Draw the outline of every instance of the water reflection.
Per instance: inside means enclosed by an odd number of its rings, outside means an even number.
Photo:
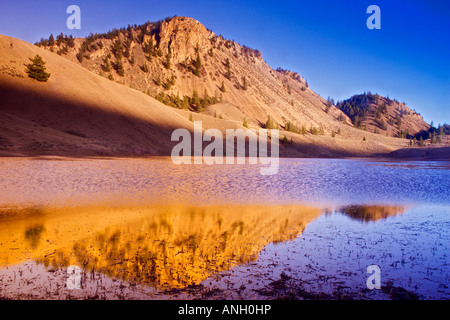
[[[404,213],[407,208],[406,206],[397,206],[393,205],[389,206],[385,205],[349,205],[347,206],[343,206],[338,209],[337,212],[342,213],[348,216],[354,220],[357,220],[363,222],[378,221],[376,220],[384,219]]]
[[[78,265],[88,272],[99,272],[111,278],[158,287],[180,288],[199,283],[213,274],[256,259],[260,251],[268,244],[290,240],[300,235],[307,224],[318,217],[322,211],[318,208],[299,206],[177,206],[153,206],[134,208],[106,208],[94,207],[73,209],[45,209],[43,215],[8,221],[0,225],[0,266],[14,265],[30,258],[48,268],[59,269],[66,268],[70,265]]]
[[[27,239],[32,250],[35,250],[38,246],[41,240],[41,238],[42,234],[45,229],[45,227],[41,224],[33,226],[32,226],[26,229],[24,234],[26,241]]]

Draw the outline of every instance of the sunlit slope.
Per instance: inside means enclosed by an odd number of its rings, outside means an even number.
[[[52,53],[20,40],[0,35],[0,153],[7,154],[112,155],[141,155],[170,154],[170,135],[175,128],[192,128],[191,123],[172,109],[144,94],[121,85],[94,74],[82,67]],[[47,70],[51,75],[47,82],[42,83],[27,77],[24,64],[29,63],[28,58],[40,54],[46,62]]]
[[[106,41],[98,57],[82,63],[71,60],[71,54],[61,56],[56,53],[7,36],[0,36],[0,155],[118,156],[169,155],[175,143],[170,140],[173,129],[181,128],[194,129],[190,118],[203,121],[203,129],[218,128],[223,132],[227,129],[244,129],[243,118],[248,121],[248,127],[257,130],[265,125],[269,115],[276,126],[283,130],[287,122],[306,127],[308,133],[302,134],[285,131],[280,131],[280,139],[287,138],[291,143],[280,145],[280,157],[308,157],[365,156],[388,152],[407,146],[409,140],[389,137],[353,128],[350,123],[345,124],[337,119],[343,113],[334,107],[325,113],[325,101],[307,86],[305,80],[297,74],[285,70],[274,71],[262,59],[261,54],[225,40],[217,38],[223,44],[220,49],[218,43],[211,58],[205,50],[203,68],[200,77],[186,71],[178,70],[177,64],[196,54],[193,43],[197,40],[212,44],[208,37],[214,36],[201,28],[198,34],[190,30],[196,21],[175,19],[162,25],[160,45],[161,50],[168,50],[168,40],[175,34],[180,35],[170,44],[181,46],[182,40],[179,29],[185,25],[191,38],[186,47],[173,47],[172,69],[163,68],[160,57],[152,59],[153,71],[144,74],[139,67],[143,60],[142,51],[135,43],[136,59],[134,66],[125,65],[125,78],[112,81],[98,74],[98,68],[108,48]],[[222,92],[224,102],[207,107],[202,113],[170,107],[159,102],[144,92],[162,89],[154,84],[154,77],[166,78],[174,74],[177,80],[175,85],[166,94],[181,95],[197,90],[200,94],[206,89],[209,96],[216,95],[224,71],[223,61],[228,58],[232,61],[233,81],[228,81],[226,92]],[[42,83],[27,77],[24,64],[37,54],[41,55],[51,76],[47,82]],[[238,84],[246,74],[248,83],[247,90],[239,88]],[[311,134],[312,128],[319,130],[323,129],[322,134]],[[81,39],[76,39],[75,51]],[[233,45],[227,49],[227,43]],[[218,75],[212,76],[214,70]]]

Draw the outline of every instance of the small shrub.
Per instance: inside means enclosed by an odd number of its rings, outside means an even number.
[[[265,128],[268,129],[274,129],[275,127],[273,121],[272,121],[270,116],[268,116],[268,119],[265,124]]]

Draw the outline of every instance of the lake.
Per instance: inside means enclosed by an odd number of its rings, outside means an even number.
[[[270,176],[260,175],[260,165],[174,165],[169,158],[151,159],[119,159],[1,158],[0,166],[0,298],[23,299],[450,299],[449,287],[450,162],[423,162],[362,159],[281,159],[278,174]],[[374,288],[367,285],[373,274],[366,269],[375,265],[379,269],[380,287]]]

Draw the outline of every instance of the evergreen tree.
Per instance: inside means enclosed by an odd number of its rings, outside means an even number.
[[[331,107],[334,103],[333,99],[328,96],[326,106],[325,112],[328,113],[329,113],[329,111]]]
[[[266,121],[265,128],[268,129],[272,129],[276,128],[274,126],[274,124],[270,116],[268,116],[268,120]]]
[[[302,125],[301,130],[301,134],[305,135],[307,132],[306,126],[304,125]]]
[[[101,66],[101,69],[106,72],[109,72],[111,70],[110,67],[109,61],[107,57],[106,59],[105,57],[104,62]]]
[[[29,58],[29,59],[32,63],[26,65],[27,69],[26,68],[26,72],[30,78],[32,78],[42,82],[46,82],[50,76],[50,73],[45,72],[46,68],[45,67],[45,63],[47,62],[44,62],[41,56],[37,55],[33,58]]]
[[[243,83],[242,88],[243,90],[247,90],[248,86],[247,81],[245,75],[243,78]]]
[[[226,71],[227,69],[225,76],[229,81],[231,78],[231,66],[229,58],[227,58],[225,63]]]
[[[201,112],[202,110],[200,98],[197,91],[195,90],[194,89],[193,94],[191,100],[191,105],[197,110],[195,111]]]
[[[74,39],[72,35],[70,35],[67,39],[67,45],[72,48],[75,46]]]
[[[166,58],[163,64],[166,69],[170,69],[171,65],[171,54],[170,49],[166,56]]]
[[[172,76],[166,80],[166,81],[163,85],[164,89],[168,90],[172,89],[171,88],[175,83],[175,78],[173,74],[172,75]]]
[[[64,36],[62,32],[60,33],[62,34],[57,35],[56,39],[56,43],[58,47],[59,46],[63,43],[64,39]]]
[[[361,121],[359,117],[360,116],[355,116],[354,119],[354,126],[359,129],[361,128]]]
[[[112,49],[111,49],[114,56],[119,60],[122,58],[122,44],[120,40],[121,39],[117,39],[113,44]]]
[[[146,63],[145,63],[140,67],[143,72],[148,73],[149,71],[149,69]]]
[[[222,92],[226,92],[226,89],[224,85],[224,83],[222,80],[222,84],[220,89]]]
[[[211,104],[211,100],[207,92],[206,87],[204,91],[203,98],[201,100],[201,104],[202,108],[210,105]]]
[[[119,60],[116,60],[116,62],[114,66],[114,68],[116,71],[118,75],[123,77],[124,75],[124,68],[121,60],[117,59]]]
[[[197,53],[197,57],[195,62],[194,65],[194,72],[193,70],[194,75],[199,76],[201,67],[202,67],[202,64],[199,53]]]
[[[48,45],[51,46],[55,45],[55,40],[53,34],[51,34],[48,41]]]

